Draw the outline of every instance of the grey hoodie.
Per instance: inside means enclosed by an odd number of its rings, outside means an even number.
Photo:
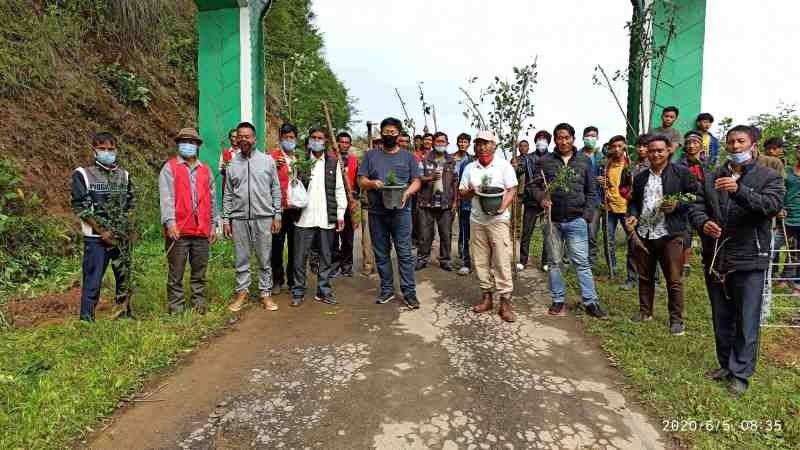
[[[223,223],[230,224],[233,219],[245,220],[272,217],[281,220],[281,190],[276,166],[272,157],[254,148],[249,158],[245,157],[243,152],[238,152],[230,162],[225,180],[225,188],[223,198]]]

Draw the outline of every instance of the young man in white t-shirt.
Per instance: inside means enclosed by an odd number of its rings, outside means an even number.
[[[473,203],[470,218],[470,249],[472,262],[480,283],[482,294],[482,301],[472,309],[476,314],[493,310],[493,288],[502,302],[499,313],[503,320],[513,323],[512,298],[513,287],[512,270],[512,248],[510,230],[510,206],[516,193],[517,181],[515,170],[509,162],[494,156],[498,138],[491,131],[480,131],[475,140],[476,160],[467,166],[461,179],[459,189],[462,199],[472,199]],[[505,190],[500,208],[493,214],[487,214],[480,205],[478,193],[484,180],[488,175],[488,186],[501,188]]]

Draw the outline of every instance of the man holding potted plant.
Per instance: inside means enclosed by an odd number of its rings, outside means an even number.
[[[338,304],[330,284],[330,276],[332,265],[332,251],[336,233],[344,230],[344,221],[348,200],[339,162],[335,157],[326,154],[326,134],[321,128],[312,128],[309,132],[310,170],[298,174],[299,179],[306,187],[308,195],[308,205],[301,212],[295,227],[294,282],[292,289],[292,297],[291,306],[296,307],[303,303],[306,287],[306,270],[309,253],[316,240],[319,260],[319,266],[317,272],[317,291],[315,300],[331,305]]]
[[[440,267],[446,271],[454,271],[450,258],[451,246],[451,235],[453,216],[458,207],[457,198],[457,178],[455,170],[455,159],[447,153],[448,137],[444,132],[437,132],[434,137],[434,151],[427,154],[423,160],[423,170],[421,180],[421,188],[417,196],[419,205],[421,240],[417,253],[416,270],[420,270],[428,265],[434,233],[434,225],[438,229],[440,246],[439,259]]]
[[[411,232],[412,223],[410,199],[420,188],[420,173],[418,164],[414,155],[399,148],[397,140],[402,131],[402,122],[398,119],[390,117],[383,120],[380,125],[383,149],[370,151],[365,154],[358,171],[358,182],[360,187],[368,192],[369,228],[376,265],[380,276],[380,291],[376,302],[383,305],[394,299],[394,278],[392,269],[390,252],[393,244],[396,250],[400,275],[400,284],[405,303],[412,309],[419,308],[415,282],[415,259],[411,250]]]
[[[594,210],[597,206],[596,183],[590,159],[574,147],[575,131],[571,124],[561,123],[554,128],[555,151],[541,158],[539,175],[534,182],[533,195],[548,215],[547,223],[543,224],[545,245],[549,245],[548,278],[553,303],[550,307],[548,313],[555,316],[565,316],[565,283],[561,273],[562,251],[566,243],[567,253],[576,268],[583,306],[588,314],[596,318],[607,318],[607,313],[601,309],[595,287],[591,266],[589,261],[588,230],[587,224],[594,215]]]
[[[668,304],[671,334],[677,336],[684,335],[682,270],[684,245],[689,231],[687,215],[698,188],[696,180],[686,167],[670,162],[672,145],[668,137],[664,135],[656,135],[650,138],[648,149],[649,170],[638,174],[633,181],[632,199],[628,204],[627,228],[638,235],[638,244],[633,248],[639,276],[639,310],[631,319],[634,323],[652,320],[655,291],[655,274],[658,263],[664,272],[668,293]]]
[[[510,322],[515,321],[512,305],[513,282],[511,237],[510,232],[510,213],[509,208],[516,194],[517,180],[514,168],[504,159],[495,157],[495,151],[498,139],[492,131],[480,131],[475,140],[475,152],[477,160],[467,166],[460,181],[459,190],[462,199],[472,200],[470,231],[470,249],[472,262],[479,280],[482,296],[482,302],[472,308],[475,313],[483,313],[493,310],[493,290],[501,302],[499,313],[503,320]]]

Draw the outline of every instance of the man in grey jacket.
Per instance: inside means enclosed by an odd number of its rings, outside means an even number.
[[[237,285],[235,298],[229,309],[235,312],[241,310],[248,300],[248,293],[251,280],[250,271],[251,251],[255,251],[259,267],[259,281],[260,303],[268,310],[273,311],[279,309],[272,299],[271,249],[272,235],[281,229],[281,192],[277,170],[274,160],[268,155],[255,148],[256,140],[256,131],[254,126],[246,121],[237,126],[237,141],[240,150],[231,161],[227,169],[223,199],[223,230],[225,238],[234,240],[234,247]]]

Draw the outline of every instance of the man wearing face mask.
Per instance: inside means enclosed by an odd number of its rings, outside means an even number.
[[[84,321],[95,321],[95,309],[100,297],[101,282],[108,265],[111,264],[116,283],[116,294],[115,303],[123,309],[118,313],[118,317],[131,317],[131,310],[127,298],[129,294],[126,274],[127,270],[118,245],[123,243],[118,242],[112,231],[103,225],[111,221],[109,214],[127,214],[134,206],[133,186],[129,178],[129,173],[117,165],[117,145],[113,134],[102,132],[95,135],[92,143],[95,161],[91,167],[78,167],[72,175],[71,188],[71,206],[76,215],[80,218],[84,237],[83,271],[81,296],[80,319]],[[111,200],[119,203],[123,211],[108,211],[105,204]]]
[[[520,244],[520,259],[517,265],[517,270],[522,270],[527,266],[529,259],[529,251],[531,241],[537,220],[541,215],[542,209],[533,194],[533,182],[537,175],[539,170],[539,160],[546,154],[552,136],[546,130],[540,130],[534,137],[536,148],[535,152],[526,153],[525,157],[520,157],[517,171],[519,176],[524,175],[525,179],[522,197],[522,202],[524,208],[522,234]],[[544,245],[541,262],[542,268],[545,264],[548,246]]]
[[[293,166],[296,159],[297,136],[298,130],[293,124],[285,123],[279,129],[279,141],[280,149],[272,151],[271,156],[276,165],[281,188],[282,204],[282,217],[280,231],[272,236],[271,263],[274,295],[279,295],[282,289],[289,289],[294,283],[293,263],[295,244],[294,236],[295,224],[299,218],[301,210],[288,207],[288,189],[289,183],[295,176]],[[284,265],[284,247],[288,247],[287,252],[287,260]]]
[[[462,263],[462,265],[457,274],[464,276],[471,272],[471,259],[469,251],[470,229],[471,201],[460,198],[460,194],[457,191],[459,207],[458,213],[459,219],[459,237],[458,241],[459,253]],[[474,160],[468,152],[468,150],[471,140],[471,135],[462,132],[457,138],[457,151],[453,156],[455,163],[455,169],[459,182],[462,177],[466,166]]]
[[[604,195],[602,187],[599,182],[604,174],[605,161],[603,153],[598,147],[598,140],[599,132],[596,126],[587,126],[583,132],[583,145],[581,152],[588,157],[591,163],[592,177],[596,180],[595,187],[598,198],[603,198]],[[589,262],[593,269],[597,254],[597,234],[601,224],[601,210],[598,208],[593,208],[590,216],[587,221],[589,235]]]
[[[208,166],[198,159],[198,151],[202,141],[194,128],[185,128],[180,131],[175,139],[177,146],[177,155],[169,160],[162,168],[159,179],[161,222],[164,227],[166,238],[165,245],[169,267],[167,282],[168,309],[171,314],[183,312],[185,302],[183,282],[187,260],[191,268],[190,284],[192,293],[192,303],[196,312],[204,315],[208,307],[206,295],[206,275],[209,256],[209,246],[217,240],[215,229],[219,218],[216,201],[215,183]]]
[[[785,187],[781,173],[754,163],[753,156],[755,141],[751,127],[741,125],[731,128],[726,137],[727,163],[706,175],[696,200],[689,214],[690,220],[701,236],[705,279],[711,305],[717,357],[719,368],[705,373],[706,378],[727,382],[732,393],[737,396],[745,393],[755,368],[758,351],[763,288],[766,271],[770,263],[770,231],[772,219],[783,206]]]
[[[434,227],[438,228],[439,238],[439,263],[441,268],[446,271],[453,271],[450,255],[451,251],[451,235],[453,216],[458,207],[457,196],[457,176],[455,170],[455,161],[452,156],[447,153],[448,137],[444,132],[438,132],[434,135],[433,150],[423,159],[423,171],[421,179],[421,187],[417,197],[419,207],[421,240],[417,253],[416,271],[426,267],[429,261],[434,235]]]
[[[258,263],[258,270],[260,305],[270,311],[278,310],[278,305],[272,300],[272,289],[271,256],[272,234],[280,232],[282,213],[282,196],[277,168],[272,158],[256,148],[256,129],[251,123],[243,122],[237,128],[237,141],[241,151],[232,159],[227,171],[226,183],[223,198],[223,231],[226,238],[234,240],[234,249],[236,273],[236,292],[234,300],[228,308],[234,312],[241,310],[247,302],[251,280],[250,264],[251,253],[255,252]]]
[[[341,132],[336,136],[339,153],[340,164],[343,169],[346,183],[352,197],[348,199],[348,205],[345,215],[344,230],[335,234],[332,257],[333,265],[331,279],[340,276],[353,277],[353,251],[355,231],[359,225],[353,218],[358,206],[357,198],[360,192],[356,180],[359,162],[357,157],[350,152],[352,141],[351,135],[346,132]]]
[[[375,261],[380,278],[380,290],[376,303],[385,304],[395,299],[391,254],[391,247],[395,246],[400,274],[400,284],[405,303],[409,308],[418,309],[419,303],[416,293],[415,270],[415,260],[411,248],[411,229],[412,225],[410,199],[420,188],[420,170],[414,155],[401,150],[397,144],[397,139],[402,131],[402,122],[396,118],[388,117],[381,122],[380,127],[384,148],[378,152],[374,150],[366,153],[358,171],[358,182],[361,188],[369,193],[369,224]],[[398,183],[407,186],[402,195],[400,208],[388,209],[384,205],[381,191],[390,173],[394,174]]]

